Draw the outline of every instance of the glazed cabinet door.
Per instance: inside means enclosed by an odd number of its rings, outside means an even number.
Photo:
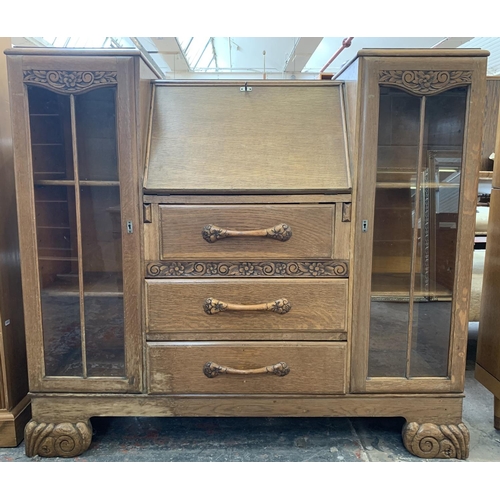
[[[364,61],[361,68],[365,89],[363,95],[377,96],[366,105],[360,133],[364,144],[360,155],[355,236],[352,387],[357,392],[462,392],[468,319],[468,306],[475,218],[476,177],[481,133],[481,93],[484,89],[484,69],[474,61],[455,58],[427,60],[392,58],[390,62],[381,59]]]
[[[134,70],[133,58],[102,58],[87,61],[83,58],[43,57],[28,59],[12,55],[10,63],[11,90],[14,98],[17,183],[20,211],[22,264],[29,352],[31,391],[138,392],[141,381],[140,330],[140,248],[138,188],[139,178],[137,173],[133,76]]]

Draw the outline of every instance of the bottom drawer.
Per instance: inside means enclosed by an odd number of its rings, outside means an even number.
[[[223,394],[227,393],[236,394],[344,394],[345,388],[346,344],[341,342],[258,342],[159,342],[148,344],[148,390],[150,394]]]

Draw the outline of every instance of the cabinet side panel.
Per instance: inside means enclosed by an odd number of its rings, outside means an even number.
[[[356,152],[355,135],[356,137],[356,114],[358,99],[358,79],[359,61],[357,58],[339,77],[344,83],[345,102],[348,139],[348,146],[349,156],[351,159],[351,165],[355,165],[354,161]]]
[[[456,277],[453,295],[454,297],[451,328],[452,334],[450,350],[450,377],[455,391],[462,391],[465,383],[465,370],[468,328],[470,293],[472,270],[478,184],[478,166],[480,162],[483,119],[483,109],[486,90],[486,61],[482,58],[469,63],[473,73],[472,81],[469,92],[469,106],[466,124],[465,138],[463,154],[461,208],[459,216],[459,226],[457,242]]]
[[[25,342],[20,265],[15,192],[14,173],[11,132],[6,57],[3,53],[4,49],[10,48],[10,38],[0,38],[0,215],[0,253],[2,257],[0,261],[0,318],[2,322],[0,326],[1,335],[0,340],[3,349],[4,359],[0,361],[0,369],[5,375],[4,402],[2,399],[0,387],[0,406],[11,410],[26,394],[28,389]]]
[[[147,147],[146,149],[148,135],[150,131],[151,100],[153,87],[152,82],[155,78],[154,74],[143,61],[137,58],[135,64],[140,66],[136,73],[136,78],[138,75],[138,81],[136,85],[138,86],[137,98],[138,136],[139,165],[140,169],[139,173],[140,177],[140,186],[142,190],[142,180],[146,163]]]

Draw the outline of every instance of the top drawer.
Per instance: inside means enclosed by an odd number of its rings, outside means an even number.
[[[159,205],[159,240],[161,260],[184,259],[255,259],[268,258],[291,259],[334,259],[335,217],[335,204],[325,205],[219,205],[206,206],[186,205]]]

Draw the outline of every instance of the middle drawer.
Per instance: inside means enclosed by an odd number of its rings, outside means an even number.
[[[148,335],[164,332],[187,333],[226,332],[237,333],[269,331],[318,332],[345,332],[347,321],[348,279],[316,279],[220,279],[195,281],[189,280],[168,280],[158,279],[146,280],[146,323]]]

